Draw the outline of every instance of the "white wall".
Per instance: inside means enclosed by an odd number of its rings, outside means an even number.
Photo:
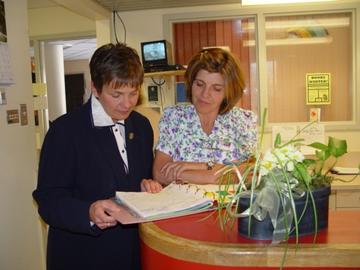
[[[95,21],[89,19],[72,12],[64,8],[60,7],[52,7],[48,8],[28,9],[29,27],[29,33],[30,37],[43,38],[58,36],[81,36],[91,34],[92,36],[95,32]]]
[[[35,186],[36,176],[35,134],[34,123],[33,103],[31,83],[27,11],[27,0],[4,0],[5,6],[8,40],[10,51],[11,63],[15,84],[6,89],[7,105],[0,105],[0,181],[1,185],[0,192],[0,215],[1,219],[0,242],[0,269],[9,270],[38,270],[45,269],[38,217],[36,208],[33,202],[31,193]],[[6,110],[19,109],[19,104],[27,104],[29,125],[21,126],[17,124],[8,125],[6,119]]]

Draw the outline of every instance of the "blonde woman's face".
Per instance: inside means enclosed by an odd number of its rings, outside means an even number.
[[[220,73],[211,73],[205,70],[201,69],[197,74],[194,81],[192,85],[192,102],[198,112],[202,114],[218,113],[221,105],[225,97],[225,85],[223,77]]]

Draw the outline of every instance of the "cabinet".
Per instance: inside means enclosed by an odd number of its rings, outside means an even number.
[[[332,192],[330,198],[330,209],[335,210],[360,210],[360,175],[356,179],[351,182],[333,181],[332,186],[331,184]],[[358,167],[360,162],[360,152],[350,152],[343,156],[335,166],[350,167]],[[333,175],[336,177],[345,181],[349,181],[355,176],[351,175]]]

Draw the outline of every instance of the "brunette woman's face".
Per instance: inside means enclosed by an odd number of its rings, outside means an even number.
[[[197,74],[194,81],[192,85],[192,102],[198,112],[202,114],[218,113],[221,105],[225,97],[225,85],[223,77],[220,73],[211,73],[205,70],[201,69]]]
[[[106,113],[115,121],[123,120],[127,119],[130,114],[133,110],[137,104],[139,96],[139,89],[134,87],[126,86],[126,85],[119,88],[115,88],[111,87],[112,86],[108,84],[103,86],[101,94],[97,92],[93,85],[93,94],[97,97],[99,101],[102,105]]]

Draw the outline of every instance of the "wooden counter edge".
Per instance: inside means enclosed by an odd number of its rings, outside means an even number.
[[[279,267],[283,258],[286,244],[280,244],[276,245],[268,244],[250,244],[220,243],[192,240],[180,237],[169,233],[161,229],[152,222],[140,224],[140,237],[144,244],[158,252],[170,257],[180,260],[211,265],[232,266],[250,266],[273,267]],[[360,267],[360,244],[300,244],[296,247],[293,243],[289,245],[284,266],[291,267]]]

